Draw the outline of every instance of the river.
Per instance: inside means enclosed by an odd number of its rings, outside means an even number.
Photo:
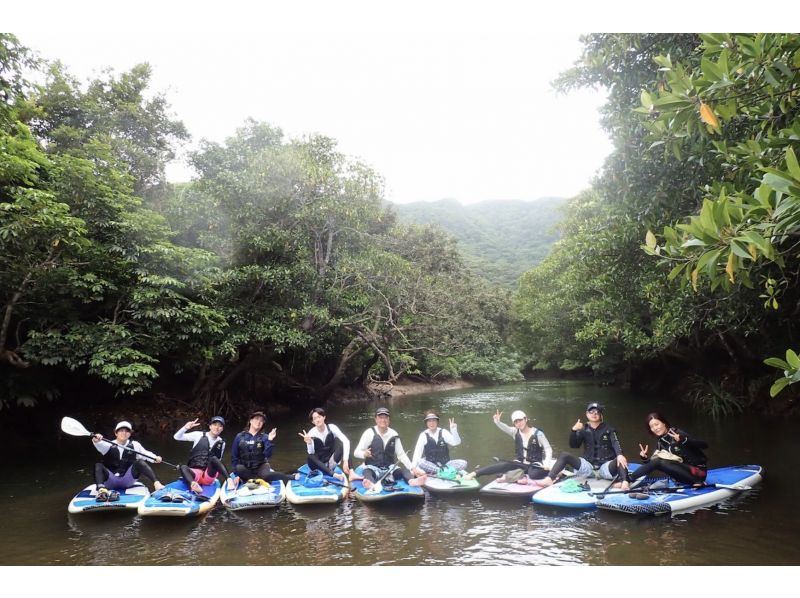
[[[468,389],[400,398],[385,403],[392,411],[391,426],[399,432],[406,448],[411,450],[423,426],[422,415],[427,407],[440,410],[443,425],[453,416],[464,443],[450,454],[470,461],[470,469],[513,454],[512,441],[492,424],[492,414],[500,408],[507,423],[513,409],[523,409],[547,435],[556,453],[567,449],[568,432],[590,401],[604,403],[606,420],[617,428],[628,457],[634,462],[639,442],[652,444],[645,431],[644,417],[650,410],[663,410],[674,424],[709,442],[710,466],[757,463],[765,467],[765,483],[729,503],[683,515],[642,519],[603,511],[567,512],[543,509],[521,501],[483,498],[477,494],[455,498],[427,497],[423,504],[406,507],[367,506],[350,498],[338,506],[295,507],[285,504],[275,509],[234,514],[219,506],[205,517],[189,520],[145,518],[125,513],[68,515],[66,507],[72,495],[89,483],[96,454],[88,438],[64,437],[56,457],[37,470],[19,470],[7,462],[0,501],[4,517],[0,564],[9,565],[617,565],[800,565],[800,521],[792,498],[800,489],[795,473],[800,442],[794,421],[741,415],[718,422],[690,411],[688,407],[615,389],[568,381],[538,381],[501,387]],[[296,432],[309,427],[304,412],[268,424],[278,427],[273,468],[287,470],[304,463],[305,446]],[[330,408],[328,420],[339,425],[355,446],[363,430],[373,424],[374,403]],[[160,453],[166,461],[183,462],[191,445],[168,439],[139,438],[145,447]],[[111,430],[114,422],[83,422],[88,426]],[[156,465],[160,474],[169,482],[168,466]],[[229,444],[237,430],[229,426],[224,435]]]

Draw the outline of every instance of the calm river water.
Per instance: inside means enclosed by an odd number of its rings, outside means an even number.
[[[688,408],[621,391],[577,382],[539,381],[510,386],[456,391],[396,399],[387,403],[392,411],[391,426],[399,431],[405,447],[410,450],[423,427],[422,414],[427,407],[439,408],[443,422],[455,417],[464,443],[450,454],[470,461],[470,468],[513,455],[512,441],[492,424],[492,413],[499,408],[506,423],[513,409],[522,409],[544,430],[557,453],[566,449],[569,430],[591,400],[606,404],[606,420],[618,428],[628,458],[635,461],[638,443],[649,441],[643,422],[646,412],[662,408],[673,423],[712,445],[708,453],[712,466],[757,463],[765,466],[765,483],[729,504],[671,518],[641,519],[603,511],[570,512],[546,510],[521,501],[482,498],[477,494],[450,499],[428,496],[423,504],[400,508],[365,505],[351,499],[337,506],[295,507],[285,504],[276,509],[235,514],[219,507],[201,519],[144,518],[122,513],[68,515],[66,508],[72,495],[87,484],[96,454],[88,438],[62,438],[57,459],[36,470],[16,471],[7,463],[0,498],[4,522],[0,555],[1,565],[567,565],[800,565],[800,521],[793,498],[800,490],[796,473],[800,442],[794,421],[738,416],[720,423],[691,412]],[[286,471],[304,463],[305,447],[297,432],[308,427],[304,412],[267,425],[279,427],[273,466]],[[329,409],[329,422],[338,424],[355,445],[364,429],[372,424],[375,403]],[[146,447],[159,453],[169,462],[183,462],[190,445],[167,439],[138,438]],[[87,426],[110,430],[114,422],[82,422]],[[171,477],[166,465],[156,465],[165,483]],[[229,444],[237,430],[229,426],[224,435]]]

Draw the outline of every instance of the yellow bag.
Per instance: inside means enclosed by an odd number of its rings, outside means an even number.
[[[684,461],[681,457],[663,449],[658,449],[660,450],[655,451],[652,457],[657,458],[664,460],[670,460],[680,462]]]

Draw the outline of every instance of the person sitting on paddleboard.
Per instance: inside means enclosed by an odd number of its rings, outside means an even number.
[[[569,439],[569,446],[574,449],[584,445],[584,456],[579,458],[567,453],[562,453],[545,477],[538,482],[542,486],[551,486],[564,468],[569,465],[579,476],[588,477],[597,474],[601,479],[614,480],[621,480],[613,485],[625,491],[629,488],[628,477],[628,464],[623,452],[615,429],[607,424],[603,418],[604,407],[596,401],[586,406],[586,425],[579,419],[572,428]]]
[[[446,467],[460,472],[466,469],[467,461],[460,459],[450,460],[449,446],[458,446],[461,441],[454,418],[449,420],[449,431],[439,427],[439,414],[433,410],[427,410],[424,420],[426,428],[418,438],[412,458],[412,472],[418,475],[428,474],[437,475]]]
[[[225,442],[220,436],[224,428],[225,420],[220,416],[213,416],[209,424],[209,431],[205,433],[200,431],[188,432],[193,428],[201,426],[199,419],[188,422],[173,435],[175,440],[193,442],[187,465],[180,465],[179,470],[182,478],[195,494],[202,494],[201,485],[210,485],[221,473],[224,480],[228,476],[228,472],[221,460],[225,446]]]
[[[354,451],[354,457],[364,459],[363,478],[363,486],[368,489],[372,488],[376,481],[386,474],[396,461],[401,464],[387,475],[386,479],[397,480],[402,477],[410,486],[422,486],[428,477],[424,475],[414,478],[411,473],[412,465],[404,451],[398,433],[389,427],[390,415],[388,408],[382,407],[375,412],[375,426],[368,429],[363,433]]]
[[[470,478],[493,474],[503,473],[518,469],[522,469],[527,477],[518,479],[518,483],[525,483],[529,480],[538,480],[547,474],[546,466],[552,462],[552,448],[543,431],[530,425],[529,420],[524,412],[520,410],[514,411],[511,416],[513,427],[503,423],[501,419],[502,412],[497,410],[493,417],[494,423],[500,430],[514,438],[515,448],[515,457],[513,461],[500,461],[477,470],[466,475]],[[510,481],[503,475],[499,481]]]
[[[276,480],[290,481],[299,477],[299,475],[289,475],[272,469],[269,462],[273,452],[274,446],[273,442],[277,434],[277,429],[273,428],[269,433],[263,431],[266,421],[266,414],[261,411],[255,411],[249,417],[247,427],[235,437],[232,449],[232,459],[233,474],[243,480],[260,479],[269,482]]]
[[[143,448],[139,442],[131,440],[132,426],[128,421],[120,421],[115,428],[115,441],[120,447],[115,446],[109,442],[100,434],[95,434],[92,438],[95,447],[103,456],[102,461],[95,464],[94,475],[97,491],[96,502],[116,501],[120,499],[118,490],[130,488],[142,476],[152,479],[156,491],[164,487],[148,464],[148,460],[158,464],[162,461],[161,457]],[[131,451],[135,451],[143,455],[138,455]]]
[[[640,455],[644,464],[629,476],[630,481],[634,481],[644,477],[655,471],[659,471],[683,484],[701,484],[705,482],[707,474],[707,458],[703,451],[709,447],[705,441],[691,438],[685,431],[672,427],[668,421],[659,412],[654,412],[647,415],[646,422],[649,434],[658,437],[653,455],[648,457],[648,445],[640,445]]]
[[[309,417],[313,426],[307,433],[304,429],[299,434],[307,445],[307,463],[311,471],[319,470],[329,476],[344,480],[344,475],[334,473],[336,467],[340,462],[345,475],[350,473],[349,463],[350,441],[335,424],[326,424],[326,414],[324,409],[319,407],[311,410]]]

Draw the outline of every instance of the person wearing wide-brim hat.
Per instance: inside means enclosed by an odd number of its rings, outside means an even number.
[[[174,440],[193,442],[187,465],[180,465],[179,470],[182,478],[194,493],[202,493],[201,485],[210,485],[221,475],[223,480],[228,478],[228,472],[221,460],[225,447],[225,442],[221,436],[226,420],[219,414],[210,419],[208,432],[195,431],[190,433],[190,429],[201,426],[199,419],[189,421],[174,434]]]
[[[120,446],[115,446],[108,441],[100,434],[96,434],[91,438],[96,450],[103,455],[102,461],[95,464],[94,473],[95,482],[97,487],[97,501],[102,502],[119,500],[119,490],[130,488],[143,476],[152,480],[156,491],[164,487],[147,462],[160,463],[161,457],[143,448],[139,442],[131,440],[133,428],[129,421],[119,421],[115,428],[115,443]]]
[[[567,453],[561,453],[546,477],[538,481],[539,485],[546,486],[552,485],[564,468],[570,466],[578,476],[587,477],[594,476],[614,482],[615,487],[625,490],[629,489],[627,460],[623,453],[616,430],[605,422],[603,416],[604,406],[596,402],[586,405],[586,425],[579,418],[572,428],[569,439],[569,447],[576,448],[584,447],[584,454],[580,458]]]
[[[299,478],[298,474],[292,475],[273,470],[269,462],[273,452],[277,429],[273,428],[269,433],[265,433],[266,416],[263,411],[257,410],[250,414],[247,425],[244,430],[238,433],[233,442],[232,449],[232,460],[233,474],[246,481],[259,479],[269,482],[276,480],[288,481]]]
[[[552,455],[552,448],[543,431],[531,425],[530,421],[524,412],[516,409],[511,415],[513,426],[509,426],[501,421],[502,411],[496,410],[492,420],[499,429],[513,438],[515,447],[515,456],[513,460],[497,462],[472,472],[466,476],[471,478],[500,473],[509,475],[501,476],[500,481],[504,482],[536,480],[546,476],[549,465],[553,462]],[[516,469],[518,474],[525,477],[521,478],[516,476],[510,477]]]
[[[459,472],[465,470],[467,466],[467,461],[462,459],[450,459],[449,447],[462,444],[454,418],[449,420],[449,431],[439,427],[439,414],[432,409],[425,412],[424,422],[426,429],[419,435],[411,461],[413,466],[412,472],[418,475],[426,474],[437,475],[445,468]]]
[[[398,433],[389,427],[390,419],[390,413],[387,408],[381,407],[375,411],[375,426],[368,429],[363,433],[354,451],[354,457],[364,459],[363,477],[363,484],[365,488],[369,489],[398,462],[400,464],[386,477],[396,481],[401,476],[411,486],[422,486],[427,478],[426,474],[415,478],[411,472],[412,465],[405,453]]]

